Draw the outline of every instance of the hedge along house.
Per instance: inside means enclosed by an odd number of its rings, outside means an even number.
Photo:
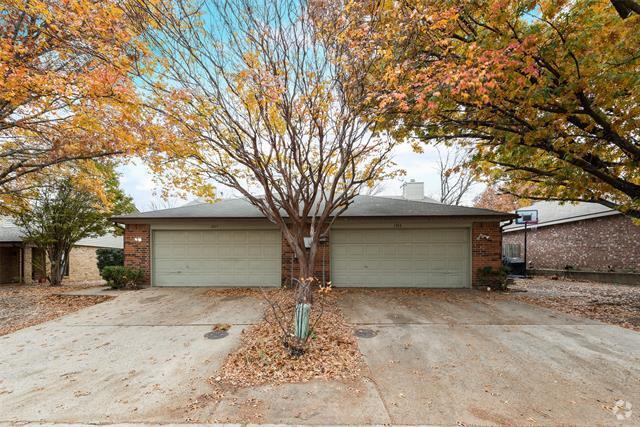
[[[0,284],[17,283],[29,284],[45,280],[50,267],[49,262],[43,250],[23,242],[23,231],[8,218],[0,216]],[[69,253],[69,264],[63,281],[90,281],[101,280],[97,265],[96,251],[100,248],[123,248],[123,237],[107,235],[101,237],[80,239]]]
[[[334,223],[329,234],[322,239],[315,267],[315,276],[322,281],[330,281],[336,287],[408,287],[467,288],[477,283],[477,269],[484,267],[500,268],[501,264],[501,238],[500,221],[512,219],[516,215],[483,209],[445,205],[424,197],[423,183],[405,183],[403,197],[357,196],[349,207]],[[278,228],[266,220],[256,208],[244,199],[225,199],[214,204],[192,203],[182,207],[113,217],[114,221],[125,225],[125,265],[143,269],[147,286],[219,286],[223,287],[268,286],[277,287],[297,276],[297,262]]]

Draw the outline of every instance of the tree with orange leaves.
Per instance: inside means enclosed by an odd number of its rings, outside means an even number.
[[[314,4],[329,33],[340,33],[337,41],[350,43],[347,60],[356,71],[373,59],[376,63],[367,67],[368,114],[381,120],[399,136],[416,135],[426,142],[460,142],[473,148],[474,163],[491,181],[499,182],[502,191],[530,199],[597,202],[635,218],[640,218],[640,52],[640,15],[632,12],[637,2],[594,0],[561,1],[527,0],[456,1],[452,0],[380,1],[343,1],[315,0]]]
[[[119,1],[71,0],[5,0],[1,8],[0,21],[0,209],[7,210],[24,205],[24,196],[38,187],[47,174],[62,174],[72,162],[143,152],[149,127],[134,84],[134,76],[145,71],[142,62],[146,50],[138,39],[137,29],[143,23],[130,19]]]
[[[518,200],[514,195],[502,193],[494,186],[488,186],[485,190],[476,197],[473,202],[474,207],[489,209],[506,212],[515,211],[520,205]]]

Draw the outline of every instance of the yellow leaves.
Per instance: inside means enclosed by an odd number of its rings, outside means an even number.
[[[537,2],[543,17],[546,19],[551,19],[555,18],[558,13],[560,13],[567,4],[567,0],[545,0]]]
[[[286,124],[285,120],[281,117],[279,109],[274,105],[270,105],[268,108],[268,120],[272,128],[280,135],[284,135],[286,128]]]
[[[412,149],[414,153],[419,154],[423,153],[424,151],[423,144],[420,140],[416,139],[412,139],[410,143]]]
[[[259,68],[260,64],[259,55],[255,52],[244,52],[242,56],[244,61],[247,68],[251,70],[252,69]]]

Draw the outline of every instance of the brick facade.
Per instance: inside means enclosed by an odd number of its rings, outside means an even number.
[[[489,266],[496,269],[501,267],[502,237],[499,222],[474,222],[472,226],[471,244],[472,268],[472,284],[477,287],[477,269]],[[149,285],[151,264],[150,253],[150,226],[146,224],[127,224],[125,229],[124,242],[125,265],[129,267],[142,268],[145,272],[145,284]],[[292,277],[299,277],[299,267],[291,249],[283,237],[281,246],[282,250],[281,271],[282,284],[289,284]],[[327,236],[327,240],[321,243],[319,248],[315,266],[315,277],[321,281],[324,277],[326,281],[330,280],[330,236]]]
[[[601,271],[615,270],[640,272],[640,226],[634,225],[631,219],[622,215],[609,216],[542,227],[528,231],[527,260],[531,262],[533,268],[564,269],[568,266],[575,269]],[[515,231],[503,234],[504,243],[525,245],[523,231]]]
[[[472,259],[472,286],[478,286],[478,270],[488,266],[498,270],[502,265],[502,233],[499,223],[495,222],[474,222],[472,226],[471,240],[472,238],[472,251],[471,255]]]
[[[300,278],[300,270],[294,253],[290,246],[284,237],[282,237],[282,283],[287,285],[291,283],[291,278]],[[329,240],[329,236],[327,236],[325,240],[319,243],[314,268],[314,275],[318,281],[322,282],[323,280],[327,283],[330,279],[330,263]]]
[[[22,283],[27,284],[44,282],[50,271],[50,263],[43,250],[29,246],[8,248],[4,247],[0,248],[0,283],[18,283],[22,274]],[[68,282],[93,281],[102,280],[97,265],[97,248],[85,246],[74,246],[69,253],[69,275],[63,278],[63,283]],[[20,271],[20,252],[22,252],[22,272]]]
[[[126,267],[137,268],[144,270],[144,278],[143,285],[150,285],[151,264],[150,253],[150,225],[146,224],[127,224],[125,228],[124,239],[124,263]]]
[[[93,247],[76,246],[69,252],[69,276],[65,278],[65,280],[74,281],[92,281],[101,279],[100,273],[97,266],[97,256],[96,254],[97,248]]]

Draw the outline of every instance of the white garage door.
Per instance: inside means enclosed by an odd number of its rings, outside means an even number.
[[[469,230],[462,228],[454,229],[380,229],[332,230],[331,235],[331,269],[332,283],[336,286],[395,287],[418,287],[441,288],[470,287],[469,268]]]
[[[178,231],[158,230],[153,232],[153,286],[279,286],[281,274],[281,240],[279,231],[265,230],[200,230]]]

